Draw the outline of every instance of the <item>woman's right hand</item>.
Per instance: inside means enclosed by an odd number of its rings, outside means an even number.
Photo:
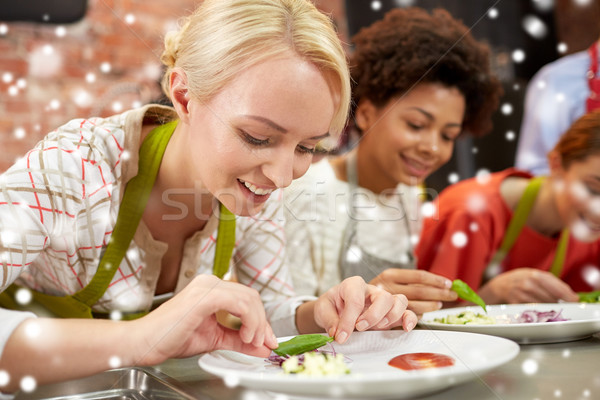
[[[429,272],[424,270],[412,270],[393,268],[385,270],[368,283],[384,289],[393,294],[402,294],[406,296],[408,300],[408,308],[420,317],[423,313],[437,310],[442,307],[442,302],[451,302],[457,300],[457,294],[450,289],[452,285],[452,281],[444,277]]]
[[[503,273],[495,277],[488,282],[480,289],[479,293],[483,300],[488,304],[517,303],[530,303],[534,302],[549,303],[554,303],[560,300],[570,302],[575,302],[579,300],[579,296],[564,282],[549,272],[530,268],[518,268]]]
[[[261,298],[256,290],[238,283],[228,282],[211,275],[200,275],[173,298],[143,318],[132,322],[131,332],[139,333],[141,348],[137,349],[140,359],[136,364],[152,365],[165,361],[166,359],[187,357],[218,349],[228,349],[260,357],[267,357],[273,348],[278,346],[276,338],[267,320]],[[216,313],[222,309],[241,319],[241,327],[239,331],[222,326],[217,322]]]

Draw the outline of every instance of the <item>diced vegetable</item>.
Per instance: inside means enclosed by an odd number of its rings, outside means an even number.
[[[314,376],[331,376],[349,374],[350,370],[344,359],[344,356],[340,354],[336,355],[332,355],[318,352],[305,353],[301,363],[298,356],[292,356],[285,360],[281,366],[286,374],[298,374]]]

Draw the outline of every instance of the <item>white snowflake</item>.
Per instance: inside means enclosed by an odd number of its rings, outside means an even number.
[[[539,366],[537,361],[532,359],[527,359],[522,363],[521,367],[523,372],[527,375],[533,375],[537,373]]]
[[[542,39],[546,37],[548,32],[548,29],[545,23],[538,17],[534,15],[526,15],[523,20],[522,25],[525,31],[531,36],[536,39]]]
[[[466,234],[465,233],[461,231],[457,231],[452,235],[451,240],[452,243],[455,247],[460,248],[464,247],[467,243],[468,242],[468,238]]]

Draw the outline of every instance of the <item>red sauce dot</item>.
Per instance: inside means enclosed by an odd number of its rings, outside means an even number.
[[[449,356],[437,353],[409,353],[407,354],[403,354],[395,357],[388,362],[388,365],[404,370],[414,370],[430,368],[446,367],[454,365],[454,359]]]

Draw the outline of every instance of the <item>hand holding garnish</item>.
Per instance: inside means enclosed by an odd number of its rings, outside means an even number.
[[[451,289],[457,293],[458,297],[464,300],[472,302],[482,307],[487,314],[486,305],[482,298],[467,284],[463,281],[459,279],[455,279],[452,284]]]

